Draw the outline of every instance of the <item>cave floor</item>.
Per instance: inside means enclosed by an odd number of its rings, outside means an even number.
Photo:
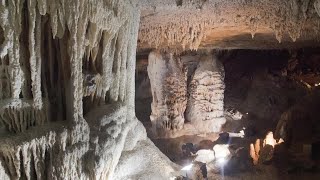
[[[259,124],[258,129],[250,130],[251,124],[256,117],[245,116],[240,120],[235,121],[227,117],[227,121],[222,130],[224,132],[239,132],[244,126],[249,127],[246,132],[247,136],[243,138],[230,138],[227,142],[233,150],[241,149],[239,160],[236,164],[226,168],[223,173],[219,172],[208,172],[208,179],[253,179],[253,180],[257,179],[261,180],[264,179],[268,180],[273,179],[305,179],[316,180],[320,179],[320,170],[309,167],[309,162],[306,158],[298,159],[292,157],[288,162],[287,156],[277,158],[277,161],[266,164],[254,166],[249,152],[250,143],[254,142],[257,138],[261,138],[269,129],[260,129],[260,127],[265,127],[265,124]],[[174,138],[151,139],[160,150],[163,153],[173,162],[183,167],[191,163],[194,157],[185,156],[182,151],[182,144],[191,143],[196,147],[196,150],[203,149],[212,149],[215,144],[226,143],[222,141],[219,135],[221,133],[209,133],[211,134],[193,135],[187,135]],[[149,118],[148,113],[151,112],[149,103],[150,99],[146,99],[145,102],[139,101],[136,102],[137,104],[136,108],[137,116],[143,123],[147,130],[152,128]],[[266,122],[262,120],[258,122]]]
[[[208,172],[208,179],[264,179],[268,180],[273,179],[305,179],[316,180],[320,179],[320,173],[319,169],[312,168],[308,159],[304,157],[304,158],[298,160],[293,157],[289,157],[292,159],[284,159],[288,156],[282,157],[275,157],[275,162],[254,166],[249,152],[250,143],[254,142],[257,136],[251,136],[253,137],[237,138],[231,138],[228,143],[232,150],[241,149],[237,161],[225,166],[224,172]],[[218,132],[201,136],[197,135],[187,136],[183,136],[175,138],[165,139],[152,139],[156,146],[172,161],[182,167],[186,166],[192,163],[193,157],[191,156],[184,156],[181,148],[183,144],[188,143],[194,144],[197,150],[204,149],[212,149],[215,144],[221,144]]]

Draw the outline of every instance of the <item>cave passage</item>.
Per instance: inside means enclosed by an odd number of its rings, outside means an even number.
[[[316,178],[320,174],[311,172],[317,172],[316,165],[319,161],[317,149],[320,140],[315,137],[320,133],[320,126],[317,113],[320,101],[319,78],[320,56],[318,48],[304,48],[302,49],[282,50],[278,49],[270,50],[208,50],[194,52],[190,51],[179,55],[156,51],[138,54],[137,58],[136,81],[136,115],[146,128],[149,136],[160,150],[172,160],[180,165],[185,166],[186,176],[197,177],[214,177],[222,171],[226,176],[231,175],[242,177],[249,176],[253,167],[257,166],[261,167],[265,173],[272,173],[270,177],[277,176],[273,173],[287,172],[290,177],[305,177]],[[224,153],[223,159],[216,158],[220,153]],[[275,168],[274,172],[267,168]],[[222,168],[220,163],[225,163]]]
[[[320,0],[0,0],[0,180],[162,180],[185,179],[197,180],[208,179],[315,179],[320,180],[320,123],[318,110],[320,106]]]

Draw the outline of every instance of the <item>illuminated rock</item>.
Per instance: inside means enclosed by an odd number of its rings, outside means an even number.
[[[200,132],[206,133],[207,132],[219,132],[221,127],[226,121],[224,115],[224,91],[225,87],[224,82],[224,74],[223,67],[214,56],[210,55],[202,57],[195,72],[192,77],[188,90],[189,96],[187,107],[187,120]]]
[[[186,108],[187,100],[187,83],[186,74],[181,62],[180,62],[179,58],[175,58],[172,53],[167,53],[151,52],[149,56],[148,73],[150,80],[151,85],[151,89],[153,100],[151,105],[152,109],[152,113],[150,117],[153,127],[158,135],[164,135],[168,132],[172,131],[181,130],[183,127],[185,119],[184,118],[184,113]]]

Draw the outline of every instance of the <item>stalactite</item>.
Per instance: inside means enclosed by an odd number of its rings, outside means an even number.
[[[86,55],[91,58],[88,59],[92,69],[84,69],[91,74],[96,74],[99,68],[103,71],[99,73],[102,78],[104,83],[96,87],[94,93],[95,99],[105,99],[109,90],[113,101],[124,100],[126,91],[126,67],[128,43],[127,41],[130,27],[127,19],[133,17],[121,9],[128,8],[126,3],[119,1],[114,1],[109,4],[99,1],[89,3],[85,0],[77,1],[50,1],[40,0],[36,1],[27,1],[28,19],[29,31],[28,35],[29,62],[30,66],[29,71],[21,71],[25,67],[19,63],[19,35],[21,31],[21,24],[22,8],[25,2],[19,1],[15,2],[20,9],[16,11],[8,11],[14,8],[13,3],[9,2],[9,7],[3,2],[1,6],[3,17],[2,15],[1,27],[4,31],[5,40],[1,45],[1,60],[8,54],[9,63],[8,68],[4,67],[4,74],[11,84],[10,87],[6,86],[6,82],[1,83],[1,86],[10,90],[10,96],[5,98],[19,98],[23,82],[27,87],[29,82],[25,81],[25,77],[24,73],[30,73],[31,78],[32,96],[34,103],[33,107],[42,110],[43,93],[41,89],[48,89],[40,86],[43,85],[41,78],[42,64],[47,58],[43,58],[41,50],[48,50],[51,54],[48,58],[52,64],[49,67],[51,87],[56,83],[52,81],[56,77],[54,67],[57,61],[61,64],[59,72],[64,73],[59,77],[63,78],[64,85],[61,87],[65,89],[61,94],[65,94],[67,109],[67,119],[71,119],[76,120],[82,117],[82,101],[83,93],[88,93],[86,87],[83,91],[82,59]],[[49,23],[53,39],[57,37],[61,39],[64,37],[67,28],[70,32],[70,36],[63,40],[58,40],[65,42],[58,44],[57,48],[54,41],[48,38],[49,42],[48,49],[40,49],[43,39],[41,23],[46,21],[40,17],[48,13]],[[53,48],[57,49],[61,51],[61,57],[55,57],[52,51]],[[70,70],[64,70],[69,66],[64,66],[64,62],[60,63],[59,61],[69,61],[70,65]],[[62,53],[66,49],[62,45],[68,42],[68,47],[66,52]],[[13,28],[13,24],[19,25]],[[101,57],[98,57],[98,53],[101,53]],[[10,50],[17,52],[10,53]],[[102,67],[97,68],[101,63]],[[115,16],[118,12],[120,16]],[[110,67],[114,67],[112,72]],[[2,97],[6,92],[4,90]],[[72,81],[72,85],[68,83]],[[117,9],[122,11],[117,12]]]
[[[102,90],[101,88],[102,94],[101,92],[102,97],[105,97],[107,92],[109,91],[112,83],[113,77],[114,76],[112,72],[114,54],[116,46],[115,48],[117,38],[117,34],[112,34],[105,31],[103,34],[102,55]]]
[[[250,31],[252,38],[253,39],[257,30],[258,26],[258,22],[257,22],[256,18],[251,18],[249,23]]]
[[[103,179],[111,177],[125,144],[127,132],[131,129],[136,121],[134,117],[134,63],[139,21],[139,13],[135,1],[116,0],[108,1],[96,0],[92,1],[86,0],[30,0],[26,1],[14,0],[10,1],[0,1],[0,101],[0,122],[12,133],[12,137],[8,138],[0,137],[1,146],[0,151],[0,177],[9,177],[15,179],[88,179],[89,176],[94,179]],[[91,97],[94,109],[89,109],[89,116],[84,119],[83,114],[83,99],[86,95]],[[110,106],[99,113],[103,121],[93,127],[95,114],[90,113],[91,110],[99,109],[99,106],[105,107],[108,102]],[[98,162],[88,176],[87,171],[91,167],[83,161],[87,157],[95,157],[87,161]],[[113,116],[105,112],[113,110],[116,105],[120,110]],[[96,134],[99,134],[100,142],[95,142]],[[97,151],[89,151],[89,146]],[[99,162],[109,162],[104,165]],[[131,109],[126,109],[127,104]]]
[[[41,55],[40,50],[41,42],[41,21],[40,14],[38,14],[36,7],[36,1],[28,1],[29,19],[29,45],[30,61],[29,59],[30,64],[32,87],[32,91],[34,102],[34,107],[38,109],[38,110],[42,109],[42,104],[41,83]]]
[[[24,132],[32,126],[41,125],[48,121],[47,116],[47,112],[48,108],[47,103],[49,102],[45,102],[43,107],[44,108],[40,109],[35,108],[33,103],[31,102],[33,101],[21,100],[18,99],[14,100],[4,100],[0,105],[0,120],[5,126],[9,131],[16,132]]]
[[[32,179],[37,178],[42,179],[47,175],[44,172],[45,153],[48,153],[48,149],[53,147],[56,142],[56,134],[50,131],[48,134],[38,139],[31,140],[30,142],[23,144],[19,144],[15,147],[6,145],[1,148],[0,158],[3,158],[5,164],[7,165],[10,176],[14,179],[18,179],[24,176],[28,179]],[[31,172],[33,168],[35,171],[36,177]],[[20,166],[22,162],[24,165]],[[65,141],[61,143],[66,143]]]
[[[9,58],[9,63],[8,70],[10,82],[10,96],[13,98],[18,98],[21,91],[22,85],[24,81],[24,77],[21,69],[19,60],[20,56],[20,50],[19,35],[21,31],[21,15],[23,5],[23,1],[17,0],[13,1],[9,1],[6,5],[6,1],[2,1],[0,6],[1,12],[1,26],[4,30],[5,42],[1,45],[0,56],[1,60],[7,54]],[[17,9],[13,12],[12,9]]]
[[[210,35],[212,29],[219,28],[234,27],[245,28],[249,29],[252,37],[257,33],[263,32],[266,27],[274,31],[275,37],[280,43],[283,41],[282,37],[289,35],[294,42],[301,36],[303,30],[308,29],[308,24],[304,23],[312,16],[311,12],[310,0],[303,1],[297,0],[290,0],[286,1],[272,0],[244,1],[235,0],[227,1],[217,1],[219,2],[191,0],[192,1],[167,2],[169,1],[156,1],[150,2],[150,7],[155,5],[158,9],[153,9],[149,8],[147,12],[142,18],[139,34],[140,47],[154,47],[158,49],[167,49],[168,47],[172,49],[186,49],[195,50],[201,47],[201,42],[207,40],[205,36]],[[314,3],[314,7],[320,15],[319,1],[317,0]],[[151,12],[154,13],[150,15],[146,14]],[[313,33],[317,33],[316,29]]]
[[[141,42],[145,42],[154,45],[158,48],[162,48],[166,46],[177,46],[176,48],[189,49],[194,50],[198,49],[202,39],[205,37],[205,32],[208,22],[199,23],[195,23],[191,22],[197,20],[195,19],[202,15],[198,14],[193,17],[192,16],[180,17],[176,17],[179,19],[172,22],[178,21],[178,23],[171,23],[167,25],[160,24],[155,27],[146,27],[149,26],[145,24],[146,28],[141,28],[142,30],[138,33],[140,33],[139,38]],[[179,44],[177,43],[181,43],[181,48]],[[141,25],[144,26],[144,24]]]
[[[114,77],[110,94],[112,100],[114,101],[118,101],[120,93],[119,91],[120,89],[120,80],[122,60],[122,51],[120,50],[124,49],[125,43],[124,45],[125,39],[125,31],[124,29],[120,31],[117,37],[117,40],[115,50],[113,66],[112,72],[113,70],[113,77]]]

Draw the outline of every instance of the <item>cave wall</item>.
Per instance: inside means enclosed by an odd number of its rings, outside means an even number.
[[[0,179],[113,179],[113,175],[123,151],[132,151],[138,142],[147,140],[145,130],[135,117],[134,98],[135,57],[140,15],[136,1],[116,0],[105,1],[99,0],[92,1],[84,0],[57,1],[49,0],[12,0],[0,2],[0,121],[1,127],[0,146]],[[169,171],[163,173],[163,177],[174,170],[168,165]],[[148,143],[149,147],[154,147],[153,143]],[[163,164],[168,163],[163,158]]]
[[[248,135],[263,135],[270,131],[274,130],[283,113],[296,104],[300,104],[303,96],[307,95],[310,89],[294,76],[304,77],[303,73],[300,72],[300,68],[307,70],[304,64],[310,60],[312,56],[317,55],[317,49],[305,49],[297,50],[255,50],[242,50],[226,51],[223,59],[223,63],[225,68],[225,83],[226,87],[225,92],[225,109],[235,109],[243,114],[241,122],[243,123],[236,128],[239,129],[246,127]],[[294,60],[297,65],[292,65]]]
[[[96,3],[84,1],[76,2],[18,1],[2,2],[1,7],[2,16],[1,25],[4,41],[1,45],[2,91],[1,99],[5,102],[2,106],[2,121],[9,131],[22,132],[32,126],[45,123],[45,121],[67,120],[76,122],[83,117],[82,98],[90,95],[91,101],[112,102],[120,101],[124,102],[130,101],[133,93],[129,85],[133,82],[132,72],[135,64],[131,62],[135,54],[135,34],[138,28],[139,16],[134,11],[134,6],[121,1],[103,2],[97,1]],[[21,120],[16,118],[17,124],[25,125],[25,127],[14,127],[14,123],[9,120],[10,112],[5,109],[13,108],[15,102],[20,109],[31,109],[35,112],[29,116],[27,111]],[[48,114],[52,105],[57,105],[59,108],[51,108],[56,113],[62,113],[66,115],[50,120],[42,117]],[[30,122],[32,118],[36,122]],[[59,107],[62,103],[64,107]],[[133,100],[130,105],[133,106]]]

